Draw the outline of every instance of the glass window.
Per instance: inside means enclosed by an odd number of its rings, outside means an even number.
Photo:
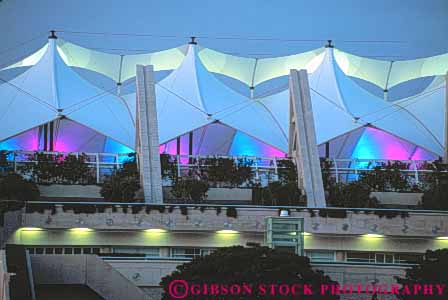
[[[45,248],[45,254],[53,254],[54,252],[54,248]]]
[[[36,254],[43,254],[44,253],[44,249],[42,248],[36,248]]]
[[[205,248],[207,249],[198,248],[171,248],[171,257],[185,258],[194,259],[192,258],[208,255],[215,250],[214,249]]]
[[[91,254],[92,252],[91,248],[84,248],[83,250],[83,254]]]
[[[401,254],[396,254],[396,263],[407,264],[412,264],[417,263],[419,259],[422,255],[418,254],[407,254],[399,253]]]
[[[346,261],[351,262],[358,262],[371,263],[375,262],[375,258],[374,253],[364,252],[347,252],[346,255]]]
[[[73,248],[64,248],[64,253],[67,254],[73,254]]]
[[[291,248],[297,254],[303,254],[303,218],[279,217],[271,217],[266,219],[266,230],[265,241],[267,245],[271,248],[280,248],[284,250],[290,251]]]
[[[96,255],[100,254],[100,248],[92,248],[92,254],[96,254]]]
[[[385,257],[385,261],[386,263],[390,263],[390,264],[394,263],[394,255],[392,254],[386,254]]]
[[[82,250],[81,248],[74,248],[74,254],[81,254]]]
[[[375,253],[375,262],[378,263],[385,263],[385,255],[381,253],[377,253],[376,255]]]
[[[58,254],[63,254],[63,248],[55,248],[55,252],[53,253]]]
[[[28,248],[29,255],[30,254],[35,254],[35,249],[33,248]]]
[[[147,257],[160,257],[160,248],[151,247],[139,248],[118,247],[117,247],[112,249],[114,254],[115,253],[124,254],[136,255],[134,254],[143,255]]]
[[[319,251],[314,250],[312,251],[306,251],[306,256],[308,256],[309,257],[311,262],[318,262],[331,261],[335,261],[335,252],[333,251],[327,251],[317,250]]]

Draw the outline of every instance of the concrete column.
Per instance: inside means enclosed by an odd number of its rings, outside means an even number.
[[[289,155],[296,160],[299,183],[299,187],[305,192],[307,199],[307,206],[314,208],[326,207],[324,191],[317,144],[315,130],[314,122],[307,71],[305,70],[291,70],[289,79],[290,101],[289,149]]]
[[[153,70],[153,66],[146,66],[138,65],[136,81],[137,85],[137,123],[136,127],[137,131],[136,151],[137,151],[141,181],[143,188],[145,203],[163,203],[161,170],[159,148],[159,141],[157,115],[155,88],[155,84]]]
[[[445,76],[445,134],[444,151],[444,155],[443,159],[444,163],[448,163],[448,70]]]

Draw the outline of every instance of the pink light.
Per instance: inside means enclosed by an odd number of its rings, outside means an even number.
[[[433,160],[437,159],[437,156],[419,147],[418,147],[413,154],[411,159],[414,160]]]

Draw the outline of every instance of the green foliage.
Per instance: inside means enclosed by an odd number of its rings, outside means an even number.
[[[347,211],[345,210],[326,209],[325,209],[319,209],[319,211],[318,213],[320,217],[327,218],[340,218],[345,219],[347,216]]]
[[[446,287],[448,284],[448,274],[446,271],[448,267],[448,249],[441,249],[433,251],[428,250],[423,258],[419,260],[417,265],[409,269],[407,268],[405,277],[396,277],[397,282],[402,285],[427,284],[431,285],[440,284],[445,286],[442,296],[437,293],[427,298],[433,300],[444,300],[448,298],[448,291]],[[425,299],[424,295],[420,293],[416,295],[397,295],[398,299],[415,300]],[[435,287],[433,292],[436,292]]]
[[[65,156],[61,154],[49,154],[37,152],[29,155],[28,160],[35,161],[37,164],[30,164],[22,168],[25,173],[29,173],[32,177],[34,182],[44,185],[55,184],[80,184],[82,185],[95,184],[95,176],[93,175],[94,169],[89,167],[87,163],[89,158],[84,154],[77,155],[79,156],[68,154],[70,155]]]
[[[161,168],[161,172],[162,178],[174,180],[177,176],[177,163],[175,157],[171,155],[167,154],[161,154],[160,156]]]
[[[134,198],[136,193],[140,188],[139,175],[137,167],[135,161],[130,161],[125,163],[124,162],[122,169],[117,170],[110,176],[106,179],[102,186],[100,191],[101,195],[105,200],[119,202],[131,202],[135,200]]]
[[[324,189],[328,189],[331,185],[333,183],[333,179],[331,176],[331,167],[333,166],[333,162],[330,160],[326,158],[321,158],[320,160],[322,177]]]
[[[4,224],[4,215],[6,212],[15,211],[22,209],[24,206],[24,201],[16,201],[0,200],[0,226],[3,226]]]
[[[237,218],[237,209],[233,207],[228,207],[226,211],[226,213],[227,217],[236,218]]]
[[[295,164],[290,160],[277,160],[278,172],[278,180],[269,183],[268,186],[264,187],[257,185],[253,188],[253,204],[259,205],[298,206],[302,206],[306,205],[306,201],[302,196],[301,190],[298,188],[297,173]]]
[[[13,173],[8,174],[0,177],[0,199],[5,200],[10,200],[29,201],[38,200],[40,195],[39,189],[36,184],[30,181],[26,180],[21,176],[17,174]]]
[[[172,187],[171,193],[178,199],[197,203],[203,201],[207,196],[207,192],[209,188],[207,181],[199,179],[193,178],[178,178],[174,183]]]
[[[6,170],[7,169],[9,165],[8,163],[8,159],[7,159],[10,152],[5,150],[0,150],[0,171],[2,172]]]
[[[409,165],[405,163],[399,162],[388,162],[387,164],[383,164],[374,167],[373,171],[361,172],[359,180],[370,187],[372,191],[378,191],[382,192],[384,191],[405,192],[412,191],[412,188],[408,181],[406,177],[401,170],[405,170],[409,169]]]
[[[246,183],[246,184],[250,184],[253,173],[252,166],[254,161],[246,159],[240,159],[236,160],[228,158],[208,158],[204,160],[204,164],[208,166],[206,171],[206,175],[209,182],[217,186],[228,187],[236,187]]]
[[[360,181],[354,181],[349,183],[335,183],[331,185],[328,191],[328,199],[327,203],[331,206],[340,207],[363,208],[375,208],[379,205],[378,201],[374,198],[370,198],[370,187],[366,184]]]
[[[428,178],[429,182],[429,187],[424,193],[422,200],[422,205],[421,205],[423,209],[440,210],[448,210],[448,202],[447,198],[448,192],[448,165],[443,164],[439,161],[435,161],[433,165],[428,167],[434,171]]]
[[[285,206],[303,206],[306,204],[304,200],[301,195],[301,192],[296,182],[289,182],[276,181],[269,183],[267,187],[262,188],[258,186],[254,187],[254,195],[253,199],[254,204],[262,205]]]
[[[232,247],[220,248],[209,255],[197,258],[190,262],[178,266],[175,271],[171,274],[162,278],[160,284],[164,291],[162,299],[166,300],[171,298],[168,291],[169,284],[174,280],[184,280],[190,284],[216,284],[227,285],[236,284],[240,285],[245,283],[253,287],[251,294],[242,295],[238,295],[238,299],[274,299],[285,299],[285,296],[277,294],[276,296],[258,294],[258,286],[262,284],[310,284],[313,288],[317,288],[324,284],[336,284],[330,277],[326,275],[321,271],[311,269],[308,257],[298,256],[289,252],[261,247],[245,248],[241,246],[234,246]],[[316,292],[314,295],[307,296],[306,299],[334,300],[339,299],[339,295],[322,295]],[[210,299],[210,295],[195,295],[194,299]],[[223,299],[226,297],[219,296],[211,298]],[[295,296],[295,300],[303,298]]]

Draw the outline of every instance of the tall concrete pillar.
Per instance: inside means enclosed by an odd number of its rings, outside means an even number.
[[[444,150],[444,154],[443,161],[448,164],[448,70],[445,76],[445,135]]]
[[[320,163],[316,138],[314,122],[307,71],[305,70],[291,70],[289,79],[290,101],[289,145],[289,155],[294,158],[296,162],[299,182],[299,188],[306,193],[308,207],[317,208],[326,207],[325,197],[322,178]]]
[[[159,148],[159,141],[157,115],[156,103],[155,86],[153,66],[146,66],[138,65],[136,81],[137,87],[137,99],[136,128],[137,132],[136,147],[138,158],[141,182],[143,187],[144,197],[146,203],[163,203],[161,170]]]

